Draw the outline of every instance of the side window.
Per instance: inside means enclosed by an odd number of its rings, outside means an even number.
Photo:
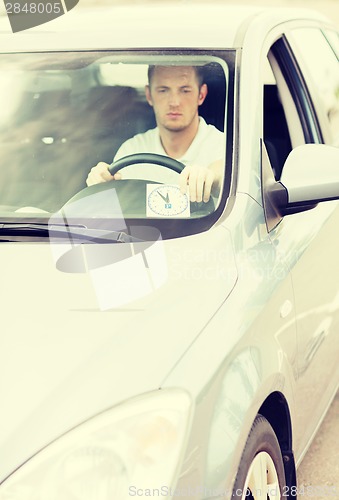
[[[335,50],[338,50],[338,38],[335,32],[328,31],[328,41],[320,30],[315,28],[294,29],[289,35],[289,40],[302,71],[320,121],[322,125],[324,139],[327,143],[339,146],[339,70],[338,57]],[[333,47],[336,42],[337,48]]]
[[[265,61],[263,73],[263,138],[272,168],[276,179],[280,178],[285,160],[292,149],[306,142],[316,142],[316,132],[314,128],[314,122],[305,95],[305,90],[297,75],[293,70],[294,64],[284,39],[280,38],[271,48],[268,53]]]
[[[263,137],[266,148],[275,177],[279,179],[283,165],[288,155],[292,148],[285,112],[281,98],[281,92],[276,79],[271,67],[267,58],[263,76]]]

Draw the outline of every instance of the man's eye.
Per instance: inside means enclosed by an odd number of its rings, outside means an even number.
[[[182,89],[182,92],[185,93],[190,93],[191,91],[191,89],[187,88]]]

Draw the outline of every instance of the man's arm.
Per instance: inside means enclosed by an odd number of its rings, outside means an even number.
[[[85,183],[89,186],[96,184],[114,180],[120,180],[122,175],[118,172],[113,176],[109,173],[108,169],[110,165],[104,162],[100,162],[92,168],[89,173]]]
[[[190,201],[195,202],[202,202],[200,201],[208,202],[211,195],[218,196],[222,185],[223,169],[223,160],[217,160],[207,167],[203,167],[195,165],[185,167],[180,175],[180,188],[182,193],[186,193],[187,185],[189,186]]]
[[[109,173],[108,169],[110,165],[104,162],[100,162],[93,167],[90,171],[86,180],[87,187],[96,184],[114,180],[119,180],[123,177],[119,171],[113,176]],[[120,146],[115,156],[113,162],[121,158],[130,154],[128,145],[130,141],[130,139]]]

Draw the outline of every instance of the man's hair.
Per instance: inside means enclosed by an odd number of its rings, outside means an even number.
[[[204,76],[203,67],[201,66],[192,66],[196,74],[197,79],[199,88],[200,89],[204,82]],[[151,85],[151,81],[156,67],[161,66],[159,65],[149,65],[148,70],[148,84]]]

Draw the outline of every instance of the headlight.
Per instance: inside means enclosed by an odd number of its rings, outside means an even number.
[[[186,443],[191,412],[191,401],[186,393],[175,390],[164,390],[137,398],[103,413],[88,421],[64,435],[33,457],[4,482],[0,488],[0,500],[121,500],[130,499],[149,489],[160,488],[163,493],[173,487]]]

